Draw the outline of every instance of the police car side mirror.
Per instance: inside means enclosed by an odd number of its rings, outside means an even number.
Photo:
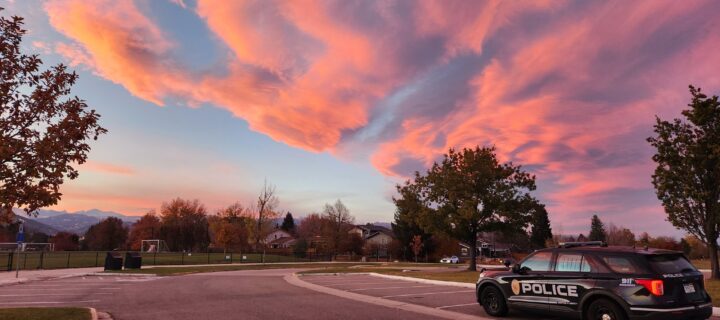
[[[508,259],[505,259],[503,263],[505,266],[506,267],[511,267],[509,266],[513,263]]]
[[[512,271],[514,273],[519,274],[521,273],[521,269],[519,264],[515,264],[514,266],[513,264]]]

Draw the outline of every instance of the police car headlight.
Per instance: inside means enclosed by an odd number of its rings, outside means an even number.
[[[486,277],[485,276],[485,272],[481,272],[479,275],[479,279]]]

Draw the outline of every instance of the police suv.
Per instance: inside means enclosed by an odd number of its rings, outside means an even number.
[[[482,269],[476,287],[477,300],[489,315],[500,317],[506,315],[510,308],[550,314],[556,316],[568,316],[585,319],[602,320],[643,319],[708,319],[712,313],[711,299],[704,288],[703,275],[678,251],[629,247],[609,247],[601,242],[561,243],[559,247],[538,250],[510,268],[510,261],[505,261],[506,268]]]

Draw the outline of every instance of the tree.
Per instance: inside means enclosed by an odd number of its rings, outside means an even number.
[[[62,231],[57,233],[57,234],[49,239],[50,243],[53,243],[56,251],[74,251],[79,250],[79,236],[75,234],[67,232]]]
[[[278,199],[275,193],[275,186],[268,184],[266,180],[256,202],[256,224],[254,233],[256,250],[258,250],[260,245],[263,244],[265,238],[272,228],[272,220],[278,216],[275,210],[278,204]]]
[[[89,139],[95,140],[108,131],[97,124],[101,116],[93,110],[89,110],[85,101],[77,97],[69,97],[72,88],[79,76],[67,70],[66,66],[59,64],[41,72],[42,60],[36,55],[20,54],[20,45],[26,30],[22,29],[23,21],[21,17],[14,16],[9,19],[0,16],[0,221],[11,221],[14,207],[22,208],[28,215],[36,214],[37,209],[57,204],[61,197],[60,187],[66,178],[75,179],[79,174],[75,166],[84,163],[90,150]]]
[[[428,233],[421,226],[419,221],[421,213],[426,209],[421,199],[418,198],[419,192],[416,185],[408,185],[404,186],[397,186],[397,191],[399,195],[397,198],[393,197],[393,201],[397,207],[394,216],[394,221],[391,225],[394,234],[400,244],[401,254],[405,260],[417,258],[410,249],[415,236],[420,234],[423,244],[421,251],[418,255],[429,254],[434,248],[431,243],[432,234]]]
[[[234,248],[242,250],[248,248],[248,240],[250,237],[252,228],[256,225],[253,218],[248,216],[241,204],[236,203],[218,212],[218,214],[208,219],[211,232],[211,237],[214,244],[222,248],[226,253],[229,248]]]
[[[583,242],[588,241],[587,237],[583,234],[581,234],[583,233],[579,234],[576,240],[578,242]]]
[[[610,223],[607,231],[607,235],[606,239],[608,245],[623,246],[631,246],[635,245],[636,241],[634,233],[630,230],[626,228],[617,226],[611,223]]]
[[[295,231],[295,224],[294,219],[291,213],[289,212],[288,212],[285,217],[282,223],[281,228],[283,230],[290,233],[294,233]]]
[[[354,222],[354,218],[350,213],[349,209],[338,199],[333,205],[326,204],[323,213],[323,215],[327,222],[327,236],[329,248],[334,255],[337,255],[345,244],[344,243],[348,238],[348,233],[352,227]]]
[[[114,217],[109,217],[90,227],[86,233],[83,242],[83,246],[89,250],[98,251],[121,249],[124,249],[128,236],[128,228],[124,226],[123,222],[121,219]]]
[[[417,192],[416,196],[423,202],[423,209],[420,216],[420,223],[428,232],[435,231],[449,236],[466,243],[470,246],[470,270],[476,270],[478,236],[481,232],[502,231],[513,231],[527,227],[532,210],[537,206],[537,201],[528,193],[535,189],[535,177],[522,170],[520,166],[516,166],[511,163],[500,164],[495,154],[495,148],[484,147],[485,148],[464,149],[458,152],[451,148],[440,163],[434,163],[424,176],[416,172],[413,184],[409,180],[404,187],[408,192]]]
[[[165,240],[170,250],[177,251],[189,251],[207,248],[209,241],[209,227],[207,219],[207,212],[204,206],[197,200],[185,200],[177,198],[167,203],[163,203],[160,210],[161,219],[160,238]]]
[[[532,216],[532,224],[530,240],[531,245],[535,248],[544,248],[548,240],[553,240],[552,230],[550,224],[549,217],[544,205],[538,205],[535,209]]]
[[[159,238],[161,223],[154,210],[147,213],[131,226],[128,238],[128,247],[132,250],[141,250],[142,240],[150,240]]]
[[[671,121],[664,121],[657,117],[654,129],[656,136],[648,138],[648,142],[657,149],[652,159],[658,164],[651,179],[658,198],[662,203],[669,220],[674,226],[696,236],[708,245],[711,265],[711,278],[720,280],[720,267],[718,263],[718,243],[720,216],[720,103],[717,95],[710,98],[701,92],[701,89],[690,86],[691,102],[688,109],[681,111],[684,118]]]
[[[606,231],[603,223],[597,215],[593,215],[591,219],[591,229],[588,237],[590,241],[606,241]]]
[[[299,238],[301,239],[298,239],[293,248],[293,252],[296,257],[303,258],[306,256],[308,245],[307,241],[303,238]]]
[[[708,253],[707,246],[700,240],[695,236],[687,234],[684,239],[690,248],[688,255],[689,259],[702,259],[706,258]]]
[[[415,260],[416,264],[418,261],[418,257],[420,254],[422,250],[423,244],[422,236],[418,235],[415,235],[411,244],[412,251],[414,255]]]

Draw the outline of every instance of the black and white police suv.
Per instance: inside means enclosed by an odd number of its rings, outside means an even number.
[[[510,308],[561,316],[598,320],[646,319],[708,319],[712,313],[711,299],[704,288],[703,275],[686,258],[681,252],[665,250],[629,247],[609,247],[602,242],[562,243],[556,248],[538,250],[510,268],[510,263],[506,260],[506,268],[481,271],[476,287],[477,300],[490,316],[505,316]]]

